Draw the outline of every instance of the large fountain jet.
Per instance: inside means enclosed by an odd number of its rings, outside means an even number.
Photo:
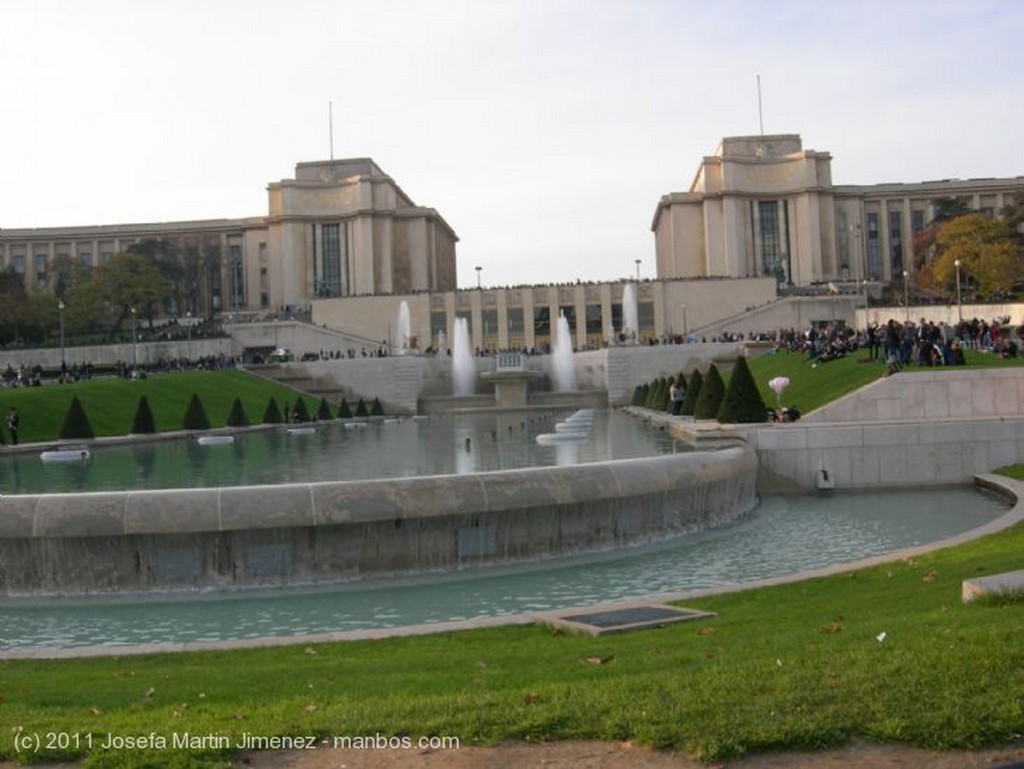
[[[552,353],[555,383],[557,392],[570,392],[576,390],[576,380],[571,332],[568,321],[564,314],[560,314],[557,324],[555,338]]]
[[[452,355],[453,359],[453,394],[457,396],[465,396],[472,395],[475,388],[476,371],[472,351],[468,323],[467,319],[463,317],[456,317],[454,326]]]
[[[637,305],[636,286],[631,282],[626,284],[623,290],[622,315],[623,321],[623,326],[621,330],[623,339],[627,342],[634,341],[639,341],[638,314]]]

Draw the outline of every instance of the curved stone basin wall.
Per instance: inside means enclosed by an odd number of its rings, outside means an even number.
[[[37,495],[0,496],[0,595],[165,590],[308,583],[396,572],[452,569],[483,562],[502,562],[619,546],[725,523],[755,506],[756,455],[748,446],[573,466],[417,478],[244,487]]]

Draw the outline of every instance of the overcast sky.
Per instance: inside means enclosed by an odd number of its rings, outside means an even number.
[[[293,177],[295,162],[329,158],[328,102],[333,102],[335,158],[371,156],[417,204],[436,208],[458,235],[459,286],[475,286],[477,264],[485,285],[615,279],[633,274],[637,258],[644,277],[654,277],[653,215],[660,195],[688,189],[701,158],[713,152],[721,137],[759,133],[757,75],[761,77],[764,133],[800,133],[805,148],[831,152],[837,184],[1024,175],[1024,1],[900,0],[841,2],[666,0],[288,0],[4,0],[0,15],[0,103],[3,107],[0,173],[0,228],[169,221],[265,215],[267,182]]]

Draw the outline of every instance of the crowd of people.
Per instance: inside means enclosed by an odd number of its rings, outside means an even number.
[[[907,365],[934,366],[964,365],[964,349],[980,349],[1008,359],[1018,357],[1024,334],[1024,326],[1013,328],[1006,318],[988,321],[975,318],[952,325],[942,322],[938,323],[922,318],[918,321],[889,319],[886,323],[875,322],[859,332],[842,324],[828,324],[799,331],[795,329],[780,330],[777,334],[776,349],[804,354],[811,363],[820,364],[845,356],[859,350],[865,352],[868,359],[881,362],[890,371],[896,371]]]
[[[191,359],[185,358],[160,358],[152,363],[133,365],[122,360],[110,365],[97,366],[89,362],[69,364],[63,363],[58,369],[51,371],[38,364],[23,364],[16,367],[9,361],[0,373],[0,387],[10,389],[22,387],[39,387],[46,381],[63,384],[90,380],[99,375],[116,376],[127,379],[139,379],[153,374],[184,371],[209,370],[220,370],[236,367],[237,361],[233,357],[222,354]]]

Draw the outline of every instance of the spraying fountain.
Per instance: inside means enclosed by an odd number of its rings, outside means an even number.
[[[396,321],[393,332],[392,347],[394,354],[400,355],[404,355],[410,350],[411,327],[409,307],[406,301],[402,300],[397,311]]]
[[[553,368],[556,391],[561,392],[570,392],[576,390],[576,380],[571,332],[568,321],[564,314],[560,314],[556,328],[556,333],[552,352]]]
[[[458,396],[468,396],[473,394],[475,389],[476,369],[472,353],[468,322],[465,317],[456,317],[453,336],[452,367],[453,395]]]
[[[636,288],[635,284],[631,282],[625,285],[623,291],[622,311],[623,323],[621,331],[621,338],[626,343],[635,343],[639,341],[639,333]]]

